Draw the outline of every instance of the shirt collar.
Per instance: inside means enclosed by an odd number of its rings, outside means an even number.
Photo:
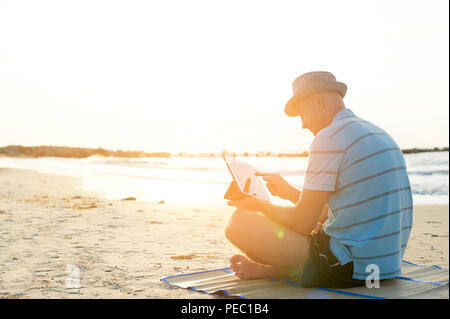
[[[352,111],[352,110],[348,108],[345,108],[343,109],[337,113],[336,114],[332,121],[333,124],[334,122],[344,118],[347,117],[355,116],[355,115]]]

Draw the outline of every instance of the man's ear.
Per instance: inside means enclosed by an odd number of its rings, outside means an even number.
[[[325,108],[325,102],[324,97],[320,94],[316,94],[312,96],[317,106],[323,109]]]

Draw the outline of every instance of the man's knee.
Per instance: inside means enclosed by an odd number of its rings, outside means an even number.
[[[243,237],[244,231],[246,229],[248,230],[249,225],[252,218],[257,212],[246,211],[248,210],[237,209],[232,215],[227,226],[225,230],[225,236],[230,242],[235,243],[239,241],[239,239]]]

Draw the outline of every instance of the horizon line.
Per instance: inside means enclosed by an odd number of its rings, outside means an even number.
[[[234,157],[240,156],[271,157],[308,157],[309,153],[307,150],[294,152],[276,152],[266,151],[250,152],[246,151],[242,152],[235,152],[224,150],[221,152],[190,152],[186,151],[178,152],[147,152],[140,150],[110,150],[99,147],[97,148],[64,146],[53,146],[43,145],[33,146],[9,145],[0,148],[0,155],[12,157],[57,157],[84,158],[92,156],[117,157],[221,157],[225,154]],[[449,151],[449,146],[444,147],[422,148],[415,147],[401,150],[403,154],[426,152],[432,152]]]

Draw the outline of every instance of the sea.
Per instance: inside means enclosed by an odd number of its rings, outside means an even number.
[[[163,201],[168,204],[223,205],[227,205],[223,197],[232,179],[222,158],[218,157],[120,158],[93,156],[84,159],[50,157],[28,158],[0,157],[0,167],[32,169],[43,173],[58,174],[78,177],[81,181],[79,187],[84,190],[97,192],[107,199],[119,200],[128,197],[134,197],[139,200],[157,203]],[[449,204],[449,152],[427,152],[404,155],[412,188],[414,204]],[[241,156],[236,159],[249,163],[262,172],[275,172],[280,174],[295,187],[301,188],[303,184],[308,161],[307,157],[271,157]],[[269,194],[272,202],[282,205],[289,203],[277,197],[273,197]]]

